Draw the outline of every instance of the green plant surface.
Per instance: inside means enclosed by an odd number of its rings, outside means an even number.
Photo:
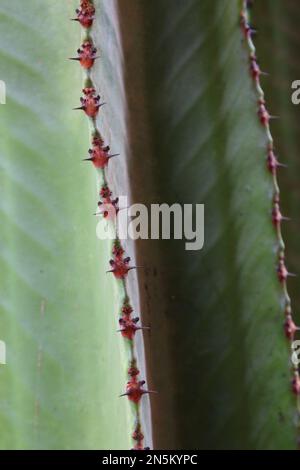
[[[0,78],[7,83],[7,104],[0,107],[0,181],[2,192],[1,202],[0,315],[0,339],[6,342],[8,363],[0,368],[0,449],[98,449],[131,448],[130,435],[133,425],[133,414],[126,400],[117,397],[124,389],[129,352],[117,333],[117,315],[120,307],[122,288],[113,278],[105,273],[111,252],[111,242],[96,239],[95,209],[97,185],[94,170],[80,161],[86,157],[89,144],[89,135],[86,117],[71,108],[78,106],[82,82],[82,73],[78,65],[67,61],[81,44],[81,32],[79,24],[69,21],[78,5],[78,1],[40,0],[2,0],[0,8],[1,45],[0,50]]]
[[[299,273],[300,267],[299,248],[299,211],[300,189],[299,181],[300,167],[299,159],[300,143],[298,126],[300,115],[300,106],[292,103],[292,83],[300,78],[300,64],[298,59],[300,43],[300,36],[298,29],[300,14],[300,3],[291,0],[285,1],[281,0],[274,2],[268,0],[264,2],[255,2],[252,12],[252,19],[258,31],[256,41],[259,58],[264,69],[268,74],[263,81],[266,94],[266,98],[272,114],[280,117],[271,123],[279,161],[287,164],[287,168],[280,169],[279,180],[281,191],[281,197],[284,215],[291,217],[291,221],[285,223],[283,229],[286,246],[288,267],[291,272]],[[299,323],[300,298],[299,293],[299,279],[295,279],[290,284],[289,289],[293,300],[295,319]],[[270,54],[270,50],[276,50],[276,54]]]
[[[103,109],[97,124],[114,151],[122,156],[112,164],[107,175],[115,191],[122,195],[131,193],[133,202],[205,203],[205,243],[202,251],[187,252],[182,241],[145,240],[136,242],[138,263],[146,268],[138,273],[139,293],[135,292],[136,275],[129,277],[128,288],[136,306],[140,297],[143,323],[151,326],[151,333],[145,336],[148,387],[159,392],[151,398],[154,449],[296,449],[295,400],[290,391],[289,349],[283,333],[282,293],[276,277],[276,238],[271,222],[272,181],[265,164],[265,134],[258,121],[255,91],[250,80],[247,51],[239,27],[240,1],[236,0],[150,0],[94,0],[100,16],[91,34],[102,55],[91,75],[107,105]],[[106,273],[112,243],[96,240],[94,217],[97,183],[94,171],[79,161],[87,156],[89,133],[85,116],[70,109],[78,105],[82,79],[80,68],[68,61],[81,42],[79,26],[70,21],[78,1],[44,0],[29,0],[21,6],[18,0],[2,0],[0,8],[0,78],[7,83],[8,103],[0,108],[0,183],[4,195],[1,199],[0,318],[0,338],[7,344],[7,365],[0,367],[0,448],[28,449],[129,448],[134,415],[126,400],[117,398],[124,388],[129,352],[115,331],[122,293],[122,287]],[[144,399],[140,414],[147,433],[151,433],[149,401]],[[143,358],[142,336],[137,336],[138,357]],[[139,365],[145,378],[146,372],[143,359]],[[128,165],[130,185],[125,179]],[[296,2],[288,1],[290,11]],[[270,11],[273,2],[265,2]],[[272,14],[278,15],[278,4]],[[128,243],[130,255],[134,246]]]
[[[295,424],[296,402],[290,390],[289,348],[283,332],[283,312],[280,286],[276,277],[276,239],[271,220],[272,180],[266,169],[265,133],[258,122],[256,96],[249,74],[248,52],[239,27],[240,2],[229,0],[218,2],[191,0],[185,1],[163,0],[142,1],[119,0],[119,15],[124,51],[124,71],[129,109],[128,132],[130,136],[132,189],[135,202],[205,203],[205,244],[202,251],[186,252],[182,241],[145,241],[138,244],[139,263],[149,267],[140,282],[144,313],[152,325],[151,337],[147,343],[147,362],[154,385],[159,393],[152,401],[155,446],[159,448],[250,449],[296,449],[296,433]]]

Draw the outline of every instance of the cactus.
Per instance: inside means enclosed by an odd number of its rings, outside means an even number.
[[[284,177],[275,149],[281,144],[286,151],[284,161],[296,165],[294,145],[289,143],[290,135],[281,122],[270,123],[269,104],[285,103],[272,78],[261,77],[262,71],[278,67],[278,59],[267,54],[272,35],[264,31],[264,20],[280,24],[280,9],[290,16],[283,0],[275,7],[269,0],[249,13],[250,2],[240,0],[217,2],[193,0],[71,0],[44,0],[42,9],[38,0],[29,0],[20,8],[18,0],[3,0],[0,8],[2,80],[7,84],[8,103],[0,108],[1,140],[2,226],[0,337],[7,345],[7,364],[0,367],[0,449],[158,449],[296,449],[299,405],[298,369],[291,368],[289,340],[296,338],[297,279],[289,280],[285,257],[290,242],[295,254],[298,246],[292,228],[285,228],[286,252],[281,232],[284,208],[296,208],[296,190],[288,203],[289,169]],[[185,240],[120,240],[116,222],[120,195],[128,195],[130,203],[205,203],[205,245],[201,251],[185,251]],[[110,231],[113,241],[96,239],[97,220],[92,213],[99,215],[100,227]],[[254,38],[252,22],[261,22],[262,35]],[[296,255],[289,270],[297,272]],[[283,197],[278,198],[282,179]]]

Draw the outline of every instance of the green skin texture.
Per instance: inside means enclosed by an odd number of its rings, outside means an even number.
[[[271,113],[279,116],[279,120],[273,120],[272,129],[276,144],[276,149],[279,161],[289,165],[279,173],[279,180],[281,189],[282,209],[283,214],[293,219],[284,225],[284,232],[289,270],[298,274],[300,268],[299,249],[299,232],[300,228],[299,219],[300,186],[299,184],[300,164],[299,158],[300,146],[299,132],[300,106],[292,104],[291,97],[294,91],[291,87],[293,80],[299,80],[300,74],[300,63],[299,59],[300,37],[298,29],[300,18],[300,6],[298,2],[280,0],[276,2],[267,0],[263,2],[257,2],[253,9],[253,21],[260,32],[257,36],[256,41],[259,56],[265,70],[269,75],[263,82]],[[293,300],[295,322],[299,324],[300,297],[299,292],[299,278],[290,284],[289,290]],[[276,50],[276,54],[269,54],[271,48]]]
[[[7,84],[7,104],[0,107],[0,125],[1,131],[0,154],[1,161],[0,182],[2,190],[1,206],[0,311],[0,338],[6,342],[8,363],[0,368],[0,449],[127,449],[132,446],[130,435],[133,429],[134,413],[126,399],[117,397],[124,391],[129,350],[116,331],[118,327],[117,319],[123,292],[121,284],[106,273],[111,252],[111,241],[98,241],[95,234],[96,222],[92,214],[95,210],[97,183],[94,169],[80,160],[86,156],[89,145],[89,131],[86,116],[71,108],[78,106],[82,82],[82,73],[78,65],[67,61],[81,44],[81,28],[77,23],[69,21],[78,5],[78,1],[43,0],[42,9],[40,0],[2,0],[0,9],[1,49],[0,53],[1,77]]]
[[[240,2],[231,0],[220,2],[192,0],[140,0],[138,4],[144,19],[142,37],[136,37],[134,28],[122,32],[132,38],[134,46],[122,64],[104,58],[106,85],[120,80],[120,67],[131,77],[139,73],[133,66],[136,49],[146,58],[144,87],[133,91],[143,95],[149,138],[154,144],[150,161],[145,160],[143,150],[135,141],[132,146],[131,172],[139,175],[138,181],[131,180],[135,202],[152,202],[146,187],[154,186],[160,202],[205,203],[205,248],[197,253],[185,252],[180,242],[158,242],[166,307],[163,315],[154,295],[149,301],[153,330],[147,351],[147,362],[158,391],[154,405],[154,442],[160,448],[295,449],[295,401],[290,391],[289,353],[282,329],[283,318],[280,303],[280,290],[275,273],[275,237],[270,220],[272,182],[265,168],[264,134],[257,121],[255,95],[249,78],[247,56],[238,26]],[[85,117],[69,110],[77,105],[81,83],[81,71],[73,64],[67,65],[65,58],[72,55],[80,42],[79,27],[65,20],[74,14],[75,3],[45,0],[41,11],[37,1],[28,0],[22,12],[18,0],[3,0],[0,7],[1,59],[5,63],[0,78],[6,81],[9,93],[7,106],[0,106],[1,135],[0,146],[2,199],[0,311],[0,338],[6,341],[8,350],[7,365],[0,368],[0,448],[129,448],[133,414],[127,402],[116,397],[124,388],[128,351],[115,333],[121,290],[119,284],[104,274],[110,254],[110,244],[97,242],[93,217],[96,184],[93,170],[79,165],[88,147],[88,131]],[[114,106],[108,108],[108,121],[124,133],[125,123],[115,96]],[[139,102],[133,108],[129,94],[130,119],[125,130],[131,136],[133,123],[140,128]],[[139,245],[139,256],[151,269],[152,241]],[[125,137],[116,134],[116,150],[122,151]],[[114,31],[107,17],[107,49]],[[127,4],[129,17],[132,0],[119,0]],[[99,7],[111,0],[98,0]],[[141,132],[138,139],[143,143],[145,135]],[[46,312],[40,314],[43,300]]]
[[[124,67],[128,78],[127,89],[134,88],[136,94],[143,97],[143,110],[132,95],[129,102],[132,142],[132,174],[138,173],[142,186],[136,182],[133,190],[136,202],[154,201],[151,191],[154,185],[158,202],[205,203],[205,245],[201,252],[185,252],[182,241],[160,242],[160,265],[163,270],[161,282],[165,292],[164,310],[160,309],[155,297],[141,289],[150,311],[152,324],[160,326],[151,336],[147,350],[147,363],[159,392],[153,404],[155,446],[159,448],[247,449],[296,449],[296,401],[290,389],[289,347],[283,332],[283,312],[281,304],[281,289],[276,276],[276,237],[271,221],[272,178],[266,169],[265,134],[257,118],[256,96],[249,74],[248,53],[239,27],[240,1],[217,1],[142,0],[136,4],[143,22],[130,20],[134,7],[130,0],[121,0],[123,36],[131,46],[125,52]],[[151,250],[157,250],[156,242],[146,241],[139,246],[140,261],[151,268]],[[141,129],[142,116],[147,119],[148,139],[152,144],[151,156],[138,140],[147,140]],[[134,81],[141,73],[142,56],[147,58],[144,62],[145,72],[138,85]],[[172,369],[172,383],[166,378]]]

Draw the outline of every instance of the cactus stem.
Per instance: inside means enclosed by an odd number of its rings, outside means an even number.
[[[277,276],[282,288],[285,306],[285,315],[286,319],[284,327],[286,337],[293,342],[295,332],[299,330],[293,321],[291,303],[287,287],[287,277],[296,277],[296,274],[290,273],[285,266],[285,248],[281,231],[281,221],[290,219],[281,215],[279,201],[279,188],[277,178],[277,168],[287,166],[279,162],[273,153],[274,145],[269,123],[271,119],[277,119],[280,117],[270,115],[267,109],[263,90],[260,83],[260,75],[262,75],[256,61],[256,50],[255,45],[252,39],[253,30],[249,21],[249,8],[254,3],[247,0],[241,0],[242,5],[240,17],[241,21],[241,28],[245,39],[249,54],[250,64],[250,74],[257,92],[259,108],[258,113],[259,120],[265,129],[267,140],[267,166],[273,178],[274,204],[272,212],[272,219],[276,229],[278,248],[277,255],[278,259]],[[299,399],[300,393],[300,382],[298,366],[293,363],[293,377],[291,383],[292,392],[297,395],[297,403],[298,415],[300,412],[300,403]]]

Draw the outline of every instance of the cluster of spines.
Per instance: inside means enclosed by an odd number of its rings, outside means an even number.
[[[98,208],[98,212],[94,215],[101,215],[105,219],[110,221],[115,222],[117,216],[119,211],[119,198],[113,198],[112,193],[106,183],[102,185],[99,194],[100,199],[97,204]]]
[[[124,338],[126,338],[130,341],[134,339],[135,334],[138,330],[149,329],[149,327],[144,327],[139,325],[139,321],[140,321],[139,317],[133,317],[133,310],[129,303],[128,299],[125,299],[122,309],[120,318],[119,319],[120,332]]]
[[[119,396],[127,396],[129,400],[135,404],[139,403],[143,395],[152,393],[156,393],[155,391],[144,389],[145,380],[140,380],[139,376],[140,372],[136,365],[136,359],[132,359],[130,366],[128,370],[128,377],[129,379],[126,386],[126,392]]]
[[[88,86],[84,88],[83,88],[82,92],[84,96],[80,98],[81,106],[73,109],[76,110],[83,110],[87,116],[94,120],[95,120],[98,114],[100,109],[105,103],[101,103],[101,98],[99,94],[97,94],[95,88],[91,87],[92,86]]]
[[[279,168],[286,166],[279,162],[275,154],[273,138],[270,129],[270,120],[275,117],[270,114],[267,107],[263,89],[261,85],[260,78],[263,73],[258,65],[253,37],[256,31],[252,27],[249,20],[249,8],[253,3],[246,0],[242,0],[242,8],[240,18],[242,32],[247,44],[249,52],[249,66],[250,74],[255,86],[258,98],[257,102],[258,106],[257,110],[259,121],[266,131],[267,143],[266,153],[267,155],[266,160],[267,170],[271,173],[273,181],[272,220],[274,226],[276,231],[278,245],[277,260],[277,274],[278,280],[282,286],[284,301],[284,332],[288,340],[292,343],[296,332],[299,328],[294,323],[290,299],[287,288],[287,278],[294,275],[287,270],[285,262],[285,245],[282,237],[281,226],[282,221],[289,219],[282,215],[280,207],[280,193],[277,178],[277,172]],[[300,411],[300,380],[298,366],[292,365],[292,375],[291,386],[292,392],[297,396],[298,414]]]
[[[97,55],[97,50],[94,46],[92,41],[90,39],[86,39],[82,44],[81,46],[77,51],[78,56],[76,57],[70,58],[70,60],[79,61],[81,66],[85,69],[88,70],[92,68],[96,59],[100,57],[98,56]]]
[[[98,56],[96,48],[90,35],[90,30],[93,25],[96,13],[93,0],[81,0],[80,6],[76,11],[76,16],[73,20],[79,22],[84,31],[84,38],[81,46],[77,51],[77,57],[69,58],[78,62],[86,73],[85,85],[82,91],[83,95],[80,99],[81,105],[75,110],[82,110],[90,119],[93,127],[92,138],[92,147],[88,151],[89,157],[83,160],[92,162],[95,168],[101,172],[103,183],[99,193],[98,212],[94,215],[100,215],[105,219],[115,223],[119,210],[119,198],[114,198],[108,184],[105,172],[111,158],[118,156],[118,154],[110,154],[110,147],[106,145],[97,127],[96,120],[101,107],[106,103],[101,102],[101,98],[93,84],[90,73]],[[130,258],[126,257],[116,231],[116,238],[113,244],[112,255],[110,262],[110,271],[123,284],[124,298],[119,321],[119,332],[130,344],[131,357],[128,372],[129,379],[126,386],[126,392],[119,396],[126,396],[134,404],[136,413],[136,423],[132,438],[134,442],[133,450],[148,450],[144,445],[144,436],[142,432],[139,408],[140,401],[143,395],[155,392],[144,388],[145,381],[140,379],[133,344],[135,335],[138,330],[149,329],[139,325],[139,318],[133,315],[133,310],[129,301],[125,280],[129,272],[138,266],[130,266]]]
[[[90,161],[93,163],[94,167],[100,169],[104,170],[108,165],[110,159],[119,155],[120,154],[110,154],[110,147],[106,145],[101,137],[96,135],[92,140],[92,148],[88,152],[90,157],[83,160],[85,161]]]
[[[144,443],[144,436],[142,432],[140,422],[137,422],[135,429],[132,435],[132,438],[135,443],[133,450],[150,450],[150,448],[144,446],[143,441]]]
[[[74,21],[78,21],[81,25],[82,27],[86,29],[90,29],[92,27],[94,19],[95,19],[95,7],[92,0],[81,0],[80,2],[80,6],[76,11],[76,18],[71,19]]]
[[[128,381],[126,387],[126,392],[120,396],[127,396],[130,401],[137,406],[139,403],[143,395],[147,394],[156,393],[155,391],[144,389],[145,380],[140,380],[140,372],[137,367],[136,362],[135,357],[131,362],[128,371]],[[139,417],[139,413],[137,409],[137,417],[135,429],[132,435],[132,437],[135,443],[133,450],[149,450],[149,448],[144,446],[144,436],[142,432],[141,425]]]

